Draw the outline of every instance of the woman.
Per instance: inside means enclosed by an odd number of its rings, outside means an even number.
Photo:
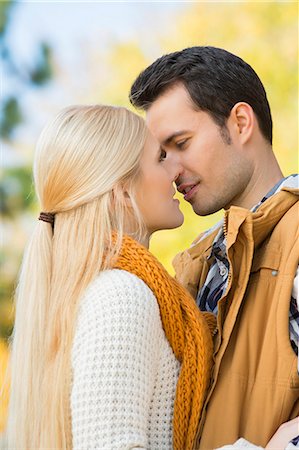
[[[34,178],[41,211],[37,225],[24,257],[16,298],[16,315],[12,349],[12,376],[8,431],[8,447],[19,449],[122,449],[141,448],[182,450],[194,448],[199,418],[209,380],[212,355],[212,340],[208,322],[198,310],[191,296],[172,279],[148,250],[149,238],[154,231],[181,226],[183,219],[173,185],[179,170],[173,166],[171,175],[162,165],[166,155],[146,129],[143,119],[125,109],[108,106],[75,106],[64,110],[43,131],[37,145],[34,167]]]

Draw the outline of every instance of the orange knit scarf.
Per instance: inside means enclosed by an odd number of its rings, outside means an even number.
[[[175,450],[189,450],[194,449],[199,421],[207,389],[209,385],[212,360],[213,343],[209,326],[212,326],[209,315],[209,325],[204,316],[199,310],[192,296],[173,278],[169,274],[153,255],[144,247],[126,235],[123,240],[121,252],[114,267],[125,270],[134,274],[144,281],[153,292],[158,302],[164,331],[176,357],[181,362],[181,368],[177,386],[174,406],[173,429],[173,446]]]

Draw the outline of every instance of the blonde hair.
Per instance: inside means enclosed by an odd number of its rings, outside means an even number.
[[[16,313],[11,362],[11,391],[7,431],[8,447],[18,449],[71,448],[70,392],[71,384],[71,350],[78,308],[84,290],[100,271],[110,267],[120,248],[126,217],[131,213],[138,225],[137,229],[142,233],[142,221],[134,197],[134,183],[139,171],[139,164],[147,133],[143,119],[124,108],[97,105],[99,106],[73,106],[62,111],[43,131],[37,144],[34,168],[34,175],[37,194],[42,211],[55,213],[54,233],[50,224],[39,220],[24,256],[16,296]],[[126,199],[126,195],[130,196],[131,208]],[[114,230],[117,236],[116,242],[112,237]]]

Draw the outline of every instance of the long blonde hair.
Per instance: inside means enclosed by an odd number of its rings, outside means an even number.
[[[55,214],[54,232],[50,224],[38,220],[23,260],[16,297],[16,314],[12,345],[11,370],[11,391],[7,432],[8,448],[21,449],[67,449],[72,448],[69,399],[71,383],[70,358],[78,307],[83,291],[100,271],[110,267],[113,259],[119,251],[123,233],[125,220],[130,211],[142,231],[142,223],[134,197],[134,181],[138,175],[139,164],[147,133],[143,119],[124,108],[97,105],[93,106],[73,106],[62,111],[43,131],[37,144],[34,168],[34,178],[41,210]],[[125,195],[130,196],[131,206],[129,212]],[[111,242],[113,231],[118,235],[116,242]]]

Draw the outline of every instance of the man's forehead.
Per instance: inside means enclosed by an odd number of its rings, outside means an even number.
[[[148,108],[146,112],[146,120],[148,124],[149,124],[155,121],[160,121],[167,118],[171,116],[173,121],[176,117],[177,119],[181,116],[195,111],[195,106],[188,92],[182,83],[180,83],[171,87],[164,92],[156,98],[153,102]]]
[[[165,145],[171,141],[175,137],[179,135],[181,128],[179,121],[169,114],[169,115],[162,117],[157,116],[153,115],[147,115],[146,122],[148,127],[151,132],[160,143]]]
[[[196,113],[193,108],[188,107],[184,108],[180,105],[174,105],[171,109],[170,105],[167,109],[166,104],[163,104],[154,103],[149,109],[146,114],[146,124],[154,136],[158,139],[160,143],[167,144],[173,139],[179,136],[194,130],[198,125],[199,117]]]

